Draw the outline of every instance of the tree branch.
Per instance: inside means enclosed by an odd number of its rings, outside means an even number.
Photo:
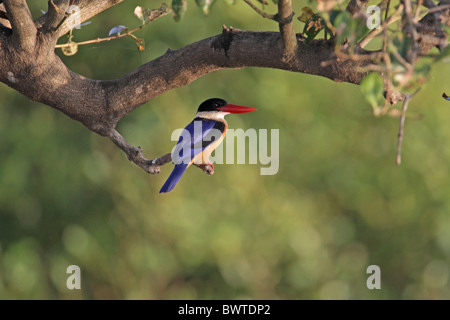
[[[224,29],[222,34],[194,43],[176,51],[170,50],[160,57],[149,62],[121,78],[108,82],[108,94],[114,103],[113,108],[120,118],[144,103],[165,92],[180,86],[184,86],[208,73],[225,68],[238,68],[249,66],[273,68],[324,76],[334,81],[358,83],[366,74],[357,69],[371,62],[367,60],[353,61],[336,58],[334,47],[328,45],[326,41],[320,40],[315,41],[308,45],[300,45],[297,50],[298,59],[294,62],[286,62],[283,58],[283,44],[278,32],[260,32],[244,31],[233,29]],[[321,61],[331,61],[326,67],[321,66]],[[363,50],[361,55],[368,53]]]
[[[145,23],[131,30],[112,36],[104,38],[99,38],[75,43],[79,46],[83,45],[103,42],[112,40],[128,36],[132,36],[135,40],[139,40],[132,34],[137,31],[142,29],[155,20],[164,16],[171,12],[164,7],[159,8],[161,9],[156,9],[151,11],[151,15],[147,18]],[[54,48],[61,48],[68,47],[72,44],[69,42],[62,44],[57,44]]]
[[[19,48],[28,52],[34,48],[36,41],[36,36],[37,30],[35,26],[30,12],[27,4],[25,0],[4,0],[4,4],[7,12],[8,18],[11,24],[12,28],[12,37],[11,35],[12,44],[19,49]]]
[[[172,89],[186,85],[208,73],[226,68],[241,68],[247,66],[273,68],[322,76],[337,82],[359,83],[368,72],[363,69],[374,62],[370,56],[371,52],[362,50],[350,58],[337,57],[333,46],[323,40],[314,40],[308,45],[299,44],[296,53],[297,59],[288,63],[283,58],[283,45],[279,32],[256,32],[233,29],[224,29],[222,34],[196,42],[178,50],[169,50],[162,56],[147,63],[118,79],[105,81],[88,79],[70,71],[56,55],[50,58],[46,57],[46,62],[40,62],[39,67],[31,68],[25,64],[9,63],[0,70],[0,80],[35,101],[39,101],[63,112],[72,118],[83,123],[91,130],[101,135],[108,135],[120,119],[143,104]],[[17,81],[12,82],[7,70],[12,73]],[[29,64],[37,63],[38,59],[28,59]],[[0,66],[5,62],[0,60]],[[35,73],[29,72],[36,69]],[[326,61],[326,65],[321,64]]]
[[[119,148],[125,152],[128,157],[129,161],[134,163],[143,169],[148,173],[153,174],[160,174],[160,167],[172,161],[171,154],[172,153],[168,153],[160,157],[150,160],[146,159],[143,155],[142,147],[135,147],[128,143],[121,134],[114,129],[109,132],[108,136]],[[214,173],[214,169],[212,165],[208,164],[193,164],[196,166],[206,173],[206,174],[211,175]]]
[[[20,92],[32,100],[41,102],[63,112],[70,117],[81,122],[91,130],[103,136],[107,135],[121,118],[144,103],[172,89],[186,85],[208,73],[225,68],[241,68],[247,66],[274,68],[323,76],[335,81],[342,82],[359,83],[366,73],[359,70],[372,62],[368,59],[354,60],[337,58],[333,47],[323,40],[315,40],[307,45],[300,44],[297,50],[298,59],[288,63],[283,59],[283,45],[279,32],[258,32],[224,29],[222,34],[202,40],[175,51],[169,50],[162,56],[145,64],[133,71],[116,80],[91,80],[70,71],[55,53],[44,57],[17,56],[17,62],[0,59],[0,81]],[[359,53],[363,57],[370,53],[363,50]],[[326,67],[320,64],[324,61],[329,61]]]
[[[397,21],[401,19],[401,14],[403,10],[403,6],[401,3],[398,7],[397,11],[386,20],[382,22],[381,27],[377,29],[377,28],[372,29],[358,44],[361,48],[364,48],[371,41],[380,33],[386,30],[388,26]]]
[[[448,44],[446,32],[442,29],[440,25],[445,25],[450,26],[450,7],[439,12],[431,12],[424,16],[419,22],[417,26],[417,30],[419,33],[418,49],[419,47],[421,54],[424,54],[430,50],[436,45],[436,41],[428,41],[438,37],[439,41],[438,48],[442,49]],[[448,4],[448,1],[440,1],[439,6]]]
[[[44,24],[43,29],[45,33],[52,33],[56,30],[59,25],[63,20],[69,4],[69,0],[48,0],[48,10],[46,14],[46,19]]]
[[[245,4],[246,3],[254,10],[260,15],[264,18],[265,18],[277,21],[276,20],[275,15],[267,13],[261,10],[250,0],[244,0]]]
[[[148,173],[155,174],[160,173],[160,166],[165,164],[171,161],[171,155],[170,153],[158,158],[151,160],[146,159],[143,155],[142,149],[139,147],[135,147],[128,143],[120,134],[120,133],[113,129],[109,132],[108,137],[121,149],[127,154],[129,160],[133,162],[137,165],[143,169]]]
[[[402,109],[402,113],[400,118],[400,122],[398,135],[397,152],[396,160],[396,164],[398,167],[401,163],[401,159],[402,145],[404,133],[404,129],[406,117],[407,108],[409,103],[410,98],[411,97],[407,96],[404,99]]]
[[[80,23],[84,22],[94,16],[124,1],[125,0],[77,0],[72,4],[77,5],[80,9]],[[61,37],[69,31],[73,27],[70,22],[64,21],[57,31],[57,38]],[[43,26],[47,19],[45,14],[36,20],[36,26],[39,28]]]
[[[297,50],[297,39],[294,28],[293,23],[293,19],[294,13],[292,10],[292,0],[279,0],[278,5],[278,11],[277,15],[281,37],[283,41],[284,47],[284,58],[288,61],[294,58]]]

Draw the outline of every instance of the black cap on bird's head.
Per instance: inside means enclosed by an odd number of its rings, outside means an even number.
[[[244,106],[229,104],[224,100],[219,98],[213,98],[205,101],[201,104],[200,105],[198,109],[198,112],[214,112],[237,113],[244,113],[251,112],[256,110],[258,109]]]

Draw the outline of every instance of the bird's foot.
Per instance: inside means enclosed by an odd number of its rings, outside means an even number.
[[[206,163],[198,164],[195,164],[198,168],[202,169],[205,173],[209,175],[213,175],[214,173],[214,167],[212,163],[210,162]]]

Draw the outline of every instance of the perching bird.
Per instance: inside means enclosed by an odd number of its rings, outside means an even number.
[[[227,127],[227,123],[223,116],[232,113],[245,113],[255,111],[255,108],[229,104],[223,99],[214,98],[205,101],[200,105],[194,120],[185,127],[172,154],[172,160],[175,164],[174,169],[161,189],[159,193],[165,193],[171,191],[176,185],[185,171],[192,163],[201,164],[208,164],[213,166],[209,158],[212,152],[221,142],[226,135]]]

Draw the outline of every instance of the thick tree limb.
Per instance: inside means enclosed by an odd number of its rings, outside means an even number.
[[[343,81],[353,83],[359,83],[366,73],[359,72],[357,68],[371,62],[366,60],[358,62],[337,59],[334,50],[334,46],[322,40],[315,41],[307,46],[300,42],[297,51],[298,59],[294,62],[287,63],[283,58],[284,47],[278,32],[260,32],[242,31],[234,29],[225,29],[221,35],[202,40],[175,51],[170,50],[162,56],[144,65],[121,78],[108,82],[108,94],[113,102],[113,107],[119,118],[133,110],[140,105],[171,89],[185,85],[208,73],[225,68],[238,68],[249,66],[273,68],[324,76],[335,81]],[[321,66],[321,61],[333,61],[326,67]]]
[[[19,48],[28,52],[32,50],[36,43],[36,36],[37,30],[35,26],[30,12],[27,4],[25,0],[4,0],[4,4],[7,12],[8,18],[11,24],[12,28],[11,44]]]

